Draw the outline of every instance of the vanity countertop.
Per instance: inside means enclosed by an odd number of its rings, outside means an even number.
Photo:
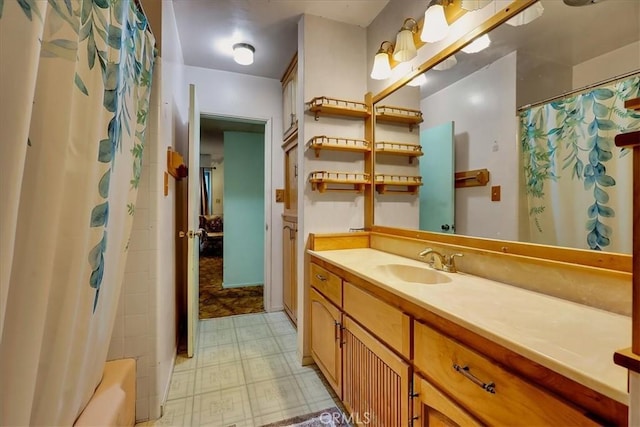
[[[451,278],[452,282],[434,285],[407,282],[391,278],[375,267],[387,264],[401,264],[419,267],[428,267],[425,263],[373,249],[343,249],[343,250],[309,251],[313,256],[336,265],[341,268],[466,328],[573,380],[624,404],[629,405],[629,396],[627,392],[627,370],[613,363],[614,351],[630,346],[632,318],[486,279],[461,273],[441,273]]]

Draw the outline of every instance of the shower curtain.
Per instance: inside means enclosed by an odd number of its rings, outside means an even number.
[[[118,304],[141,169],[155,45],[145,17],[132,0],[0,0],[0,178],[1,184],[0,347],[0,425],[72,425],[101,379]]]
[[[583,93],[522,111],[520,115],[520,142],[523,156],[524,176],[528,207],[530,242],[612,252],[631,253],[632,237],[632,171],[631,152],[616,147],[613,140],[617,134],[640,129],[640,113],[624,109],[624,101],[640,96],[640,75],[635,75],[624,80],[599,87]]]

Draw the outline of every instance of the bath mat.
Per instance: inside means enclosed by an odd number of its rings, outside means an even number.
[[[287,420],[277,422],[262,426],[263,427],[348,427],[347,418],[337,407],[332,407],[320,411],[304,415],[294,417]]]

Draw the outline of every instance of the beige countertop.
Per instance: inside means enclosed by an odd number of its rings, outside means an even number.
[[[399,264],[427,268],[425,263],[372,249],[346,249],[344,250],[308,251],[312,255],[338,266],[347,271],[431,311],[573,380],[624,404],[629,405],[629,396],[627,392],[627,370],[614,364],[613,355],[616,350],[630,346],[632,318],[463,273],[440,273],[451,278],[451,282],[439,284],[422,284],[395,279],[384,272],[380,265]]]

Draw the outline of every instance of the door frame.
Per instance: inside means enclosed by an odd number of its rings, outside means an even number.
[[[255,117],[234,115],[201,110],[200,113],[200,121],[204,118],[229,119],[241,121],[264,122],[264,128],[263,148],[264,152],[264,186],[263,190],[264,196],[264,216],[265,226],[264,245],[263,249],[264,255],[264,276],[263,299],[264,308],[266,312],[271,311],[272,307],[271,301],[272,285],[271,250],[273,225],[272,218],[272,214],[273,202],[271,193],[272,181],[272,148],[273,140],[272,135],[273,121],[273,117]]]

